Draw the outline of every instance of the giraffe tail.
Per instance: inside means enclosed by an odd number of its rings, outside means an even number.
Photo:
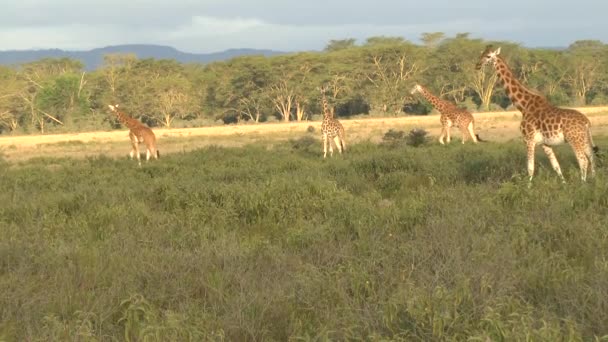
[[[475,136],[478,142],[487,142],[487,140],[480,138],[479,134],[475,134]]]
[[[590,127],[588,127],[588,133],[589,141],[592,147],[592,150],[594,154],[596,157],[600,157],[600,150],[598,146],[594,143],[591,132]]]
[[[161,151],[157,150],[156,151],[157,158],[160,158],[160,152]]]

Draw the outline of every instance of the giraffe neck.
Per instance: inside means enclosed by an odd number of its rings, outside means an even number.
[[[529,112],[536,109],[541,104],[547,103],[546,98],[542,95],[535,91],[527,88],[516,78],[505,61],[500,56],[499,55],[494,63],[494,66],[499,77],[502,82],[508,96],[518,110],[524,112]]]
[[[322,103],[324,115],[324,120],[328,120],[333,119],[333,112],[330,107],[329,105],[326,97],[324,93],[322,96]]]
[[[121,111],[117,109],[115,112],[116,115],[119,121],[124,125],[130,129],[134,127],[135,125],[135,119],[128,116],[124,113]]]
[[[421,86],[421,93],[440,113],[444,114],[459,108],[456,105],[450,102],[443,100],[438,97],[434,95],[428,90],[424,87]]]

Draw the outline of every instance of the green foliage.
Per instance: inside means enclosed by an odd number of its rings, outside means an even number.
[[[432,111],[429,103],[412,98],[408,93],[413,83],[425,84],[437,95],[473,110],[500,110],[511,107],[510,99],[496,81],[496,74],[490,67],[477,72],[474,67],[484,46],[490,43],[502,47],[502,55],[523,84],[542,93],[556,105],[566,106],[606,104],[608,97],[608,46],[599,41],[583,40],[574,42],[565,50],[526,48],[511,42],[493,42],[473,38],[467,33],[458,33],[450,38],[439,32],[422,33],[421,44],[415,44],[401,37],[371,36],[359,45],[355,39],[331,40],[324,52],[304,52],[270,57],[258,56],[244,56],[208,64],[183,64],[170,60],[138,59],[135,55],[110,54],[105,56],[103,67],[92,72],[83,73],[81,62],[68,59],[44,59],[19,66],[0,68],[0,112],[0,132],[37,132],[94,130],[120,127],[107,108],[108,103],[119,103],[133,116],[152,126],[194,127],[204,122],[220,122],[227,123],[306,120],[321,112],[319,87],[327,85],[329,100],[340,118],[358,115],[383,116],[409,114],[427,114]]]
[[[73,124],[74,116],[81,116],[88,111],[89,105],[86,92],[84,94],[81,87],[81,77],[85,77],[78,74],[71,73],[60,75],[55,78],[41,90],[36,98],[37,104],[44,111],[50,113],[56,118],[66,124]]]
[[[605,338],[608,328],[605,294],[608,288],[607,240],[608,190],[605,166],[599,168],[597,178],[582,185],[572,153],[567,147],[556,149],[568,182],[563,185],[539,151],[538,173],[531,188],[525,177],[525,151],[521,143],[464,145],[424,144],[417,148],[360,143],[351,145],[346,156],[322,159],[321,142],[311,136],[281,146],[211,147],[187,153],[172,154],[138,168],[123,158],[91,157],[84,160],[44,158],[18,164],[0,163],[0,276],[0,340],[241,340],[357,339],[425,341],[434,340],[590,340]],[[402,140],[407,136],[396,131],[389,135]],[[599,146],[608,145],[608,139],[596,137]]]
[[[331,40],[325,48],[325,51],[330,52],[337,51],[345,49],[347,49],[355,47],[355,45],[356,39],[352,38],[348,38],[350,39],[335,40]]]

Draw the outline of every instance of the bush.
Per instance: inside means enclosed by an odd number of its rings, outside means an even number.
[[[426,143],[427,142],[427,138],[428,132],[423,129],[417,128],[416,129],[412,129],[409,133],[407,139],[407,145],[413,146],[414,147],[418,147]]]
[[[387,142],[391,142],[398,141],[403,139],[405,134],[404,131],[400,131],[393,129],[389,129],[384,135],[382,139],[383,141]]]

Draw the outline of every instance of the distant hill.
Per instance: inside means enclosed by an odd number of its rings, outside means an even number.
[[[139,58],[172,59],[182,63],[206,63],[225,60],[240,56],[249,55],[260,55],[269,56],[281,54],[286,54],[284,52],[269,50],[245,49],[231,49],[220,52],[204,54],[191,53],[183,52],[168,46],[141,44],[134,44],[130,45],[122,45],[110,46],[84,51],[69,51],[57,49],[31,50],[16,50],[0,51],[0,65],[12,65],[25,63],[47,58],[62,58],[66,57],[82,61],[86,70],[93,70],[102,65],[104,55],[110,53],[133,53]]]

